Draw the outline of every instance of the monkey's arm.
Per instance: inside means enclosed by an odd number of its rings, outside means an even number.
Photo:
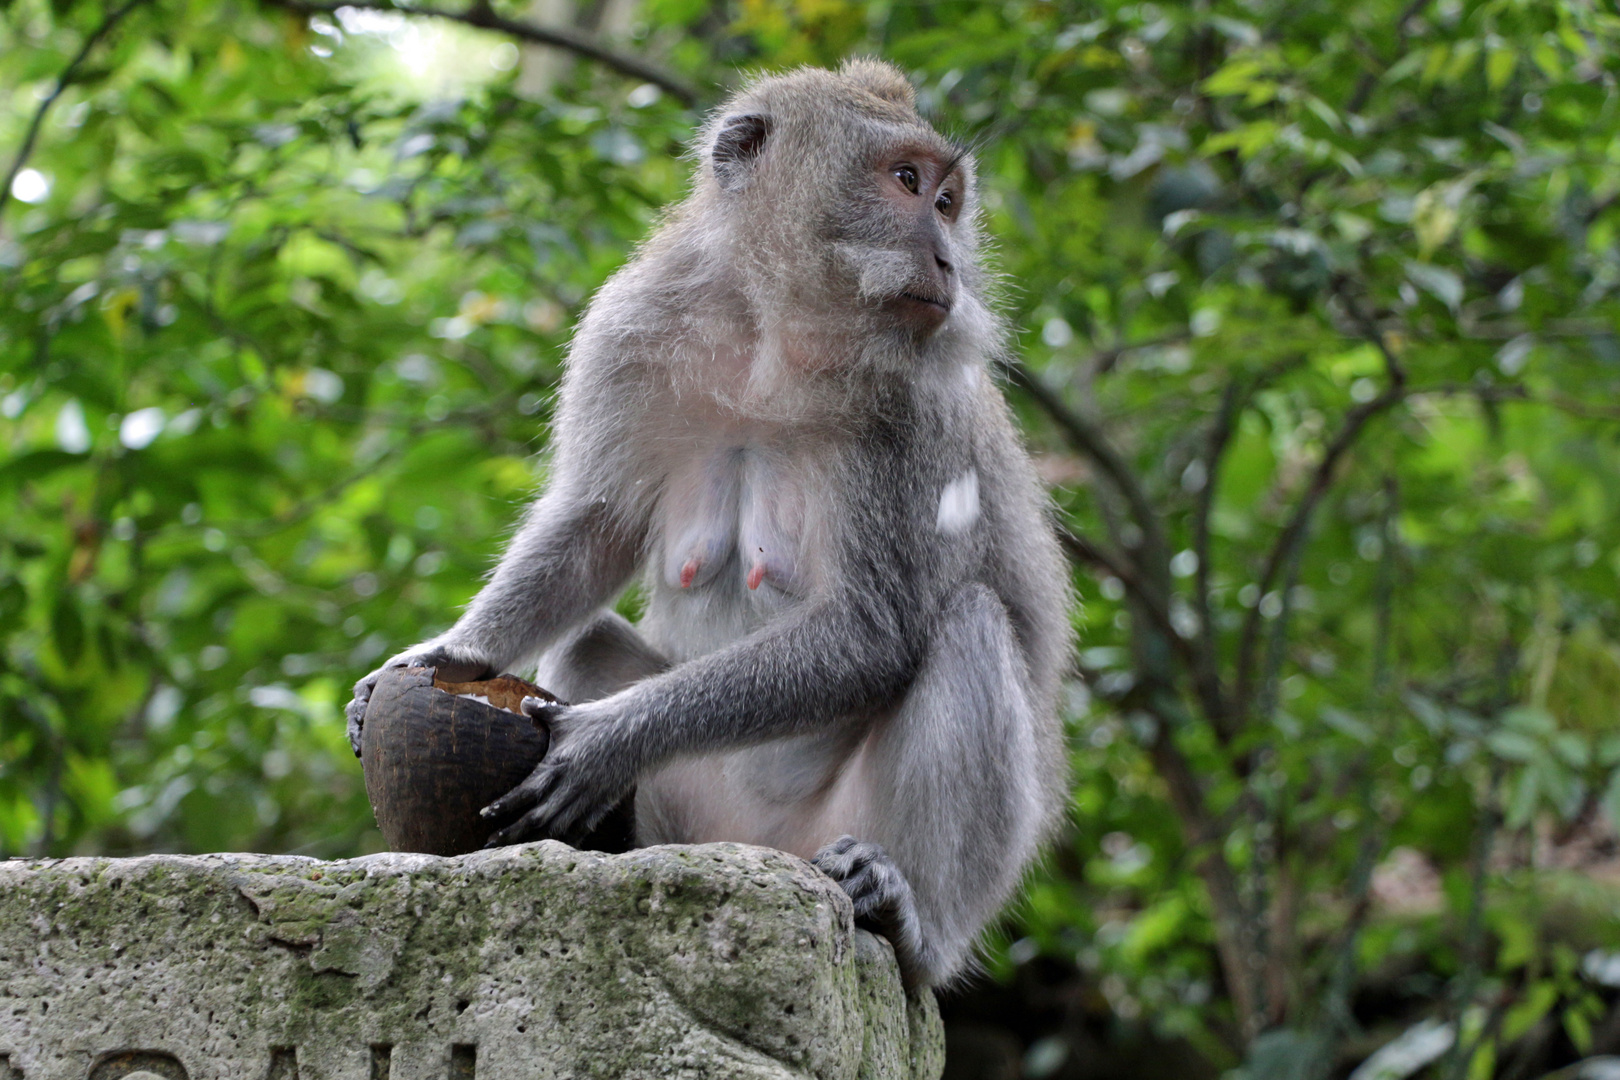
[[[435,666],[442,677],[462,681],[498,674],[535,655],[560,634],[590,614],[624,585],[636,566],[645,527],[615,512],[605,500],[584,498],[565,490],[552,490],[535,502],[492,576],[451,630],[399,654],[360,680],[346,709],[351,747],[359,755],[362,719],[377,677],[386,669],[407,666]]]
[[[531,698],[525,708],[551,725],[552,743],[546,758],[524,782],[484,811],[491,818],[528,807],[522,819],[491,837],[491,845],[510,843],[532,835],[570,836],[589,828],[631,787],[642,772],[680,754],[755,744],[821,727],[853,714],[867,713],[898,698],[914,674],[926,638],[925,621],[916,615],[927,603],[897,603],[906,593],[854,595],[849,591],[818,600],[726,648],[640,682],[615,695],[580,706],[549,707]]]

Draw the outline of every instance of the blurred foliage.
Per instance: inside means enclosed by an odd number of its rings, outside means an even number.
[[[952,1070],[983,1059],[985,1075],[1089,1076],[1147,1039],[1163,1072],[1326,1077],[1407,1029],[1382,1075],[1513,1076],[1620,1044],[1610,987],[1620,981],[1615,822],[1620,816],[1620,248],[1620,19],[1596,0],[1248,0],[937,3],[651,0],[579,6],[578,25],[717,97],[747,71],[878,53],[906,67],[940,126],[979,141],[985,208],[1016,339],[1008,389],[1065,521],[1082,596],[1080,673],[1068,696],[1075,781],[1072,827],[987,950],[993,984],[1031,1003],[995,1033],[953,1016]],[[685,185],[684,148],[699,115],[648,83],[460,25],[350,9],[331,17],[225,0],[138,0],[128,4],[0,2],[0,168],[29,146],[0,202],[0,854],[247,849],[345,856],[379,847],[340,717],[349,684],[382,657],[445,626],[472,592],[544,471],[545,420],[572,318]]]

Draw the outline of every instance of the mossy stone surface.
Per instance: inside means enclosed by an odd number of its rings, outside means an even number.
[[[849,901],[838,887],[799,859],[775,851],[732,844],[649,848],[609,857],[545,842],[450,858],[392,854],[335,862],[288,856],[224,855],[0,862],[0,1077],[28,1080],[243,1080],[500,1080],[602,1077],[934,1078],[942,1069],[943,1037],[932,996],[904,993],[887,943],[853,928]]]

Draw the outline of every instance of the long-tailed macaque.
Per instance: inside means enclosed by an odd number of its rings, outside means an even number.
[[[853,60],[836,73],[812,68],[753,81],[704,127],[693,191],[590,303],[569,352],[552,434],[550,478],[486,585],[450,630],[391,659],[463,680],[538,663],[537,680],[571,705],[524,704],[549,724],[553,742],[544,763],[486,814],[525,813],[490,842],[546,836],[576,839],[633,790],[637,844],[737,841],[769,846],[811,858],[852,896],[858,920],[889,937],[910,983],[938,985],[964,969],[976,935],[1006,900],[1065,804],[1065,752],[1054,700],[1070,649],[1067,576],[1039,485],[988,368],[1004,337],[988,302],[971,157],[920,119],[905,77],[882,62]],[[606,607],[639,574],[646,612],[635,626]],[[354,745],[376,672],[359,682],[348,716]]]

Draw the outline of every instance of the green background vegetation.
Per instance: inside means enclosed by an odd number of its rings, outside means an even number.
[[[1596,0],[1248,0],[943,3],[652,0],[563,6],[565,32],[606,57],[535,48],[513,34],[542,18],[517,3],[465,8],[460,22],[380,12],[323,14],[299,2],[0,2],[0,564],[0,855],[252,849],[344,857],[380,847],[340,718],[350,682],[385,656],[449,623],[543,477],[546,423],[571,320],[685,186],[684,147],[702,110],[746,72],[876,53],[905,67],[941,128],[980,141],[985,211],[1017,336],[1006,384],[1063,518],[1079,591],[1080,672],[1066,700],[1075,780],[1071,827],[987,950],[988,979],[947,1001],[954,1076],[1339,1076],[1394,1037],[1412,1052],[1377,1076],[1527,1077],[1620,1044],[1616,821],[1620,814],[1620,249],[1620,20]]]

